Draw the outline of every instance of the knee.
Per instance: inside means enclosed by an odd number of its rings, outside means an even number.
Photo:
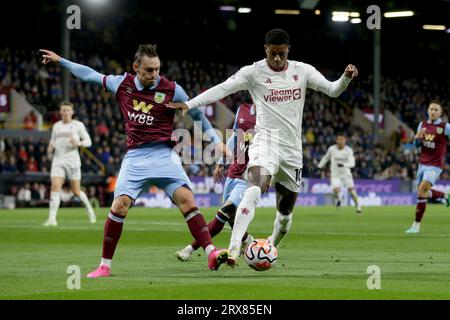
[[[429,190],[424,188],[419,188],[418,191],[418,197],[423,198],[429,198]]]
[[[114,200],[112,206],[111,205],[111,210],[115,213],[121,216],[127,216],[132,201],[131,200],[128,196],[120,196]]]
[[[51,192],[59,192],[61,191],[61,187],[60,186],[52,185],[51,188]]]

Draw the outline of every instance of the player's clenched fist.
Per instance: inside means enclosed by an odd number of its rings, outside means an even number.
[[[42,62],[44,65],[49,63],[50,62],[56,63],[61,61],[61,57],[52,51],[47,50],[43,49],[38,50],[42,53],[42,58],[43,58]]]
[[[351,78],[353,79],[358,76],[358,71],[355,65],[350,64],[346,67],[345,71],[345,75],[347,78]]]
[[[426,128],[421,128],[421,130],[416,134],[415,138],[418,139],[423,139],[426,132]]]

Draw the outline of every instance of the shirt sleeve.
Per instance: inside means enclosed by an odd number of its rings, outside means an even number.
[[[345,167],[350,168],[354,168],[355,166],[355,161],[354,152],[350,147],[349,151],[350,153],[349,158],[347,162],[346,164],[345,162]]]
[[[229,78],[224,82],[209,89],[204,92],[196,97],[186,102],[189,108],[190,109],[199,107],[203,105],[209,105],[225,97],[238,91],[244,90],[248,90],[252,87],[253,83],[254,73],[254,65],[250,66],[246,66],[242,68],[235,74]]]
[[[421,145],[421,140],[416,138],[414,138],[414,143],[415,147],[420,147]],[[421,130],[422,126],[422,122],[420,122],[417,128],[417,132],[416,130],[417,133]],[[447,126],[446,125],[446,130],[447,130]],[[445,134],[447,135],[447,131],[446,132]]]
[[[206,136],[208,140],[215,144],[219,144],[222,140],[218,137],[216,132],[209,121],[203,113],[198,109],[192,109],[188,111],[188,113],[194,122],[194,126],[196,121],[197,122],[201,122],[202,126],[202,130],[203,132]]]
[[[450,123],[446,123],[445,128],[445,134],[446,136],[450,136]]]
[[[52,145],[50,146],[55,147],[56,139],[55,127],[54,125],[51,131],[51,137],[49,143],[49,145]]]
[[[92,141],[88,132],[84,124],[82,123],[80,123],[80,142],[80,146],[86,147],[90,147],[92,145]]]
[[[351,81],[351,78],[347,78],[344,73],[338,80],[333,82],[329,81],[318,71],[313,67],[309,65],[307,87],[316,91],[322,92],[331,97],[337,97],[346,89],[348,85]]]
[[[85,82],[91,83],[103,86],[104,89],[109,91],[114,94],[116,93],[119,86],[125,77],[125,75],[115,76],[110,75],[106,76],[85,65],[75,63],[70,61],[66,59],[61,59],[60,63],[63,67],[67,69],[76,77],[81,80]]]
[[[176,84],[174,96],[173,98],[173,102],[186,102],[189,98],[189,97],[185,91],[180,85]]]
[[[328,162],[329,160],[330,162],[331,154],[331,146],[327,151],[323,158],[320,161],[318,165],[318,168],[322,169]]]

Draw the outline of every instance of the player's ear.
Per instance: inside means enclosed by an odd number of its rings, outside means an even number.
[[[133,63],[133,69],[135,73],[136,71],[136,74],[139,68],[139,66],[135,63]]]

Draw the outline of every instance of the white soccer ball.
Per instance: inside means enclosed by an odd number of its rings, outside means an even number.
[[[264,239],[255,239],[246,246],[244,253],[245,261],[251,268],[257,271],[264,271],[268,270],[276,264],[278,256],[277,250],[275,246],[271,244],[268,240]]]

